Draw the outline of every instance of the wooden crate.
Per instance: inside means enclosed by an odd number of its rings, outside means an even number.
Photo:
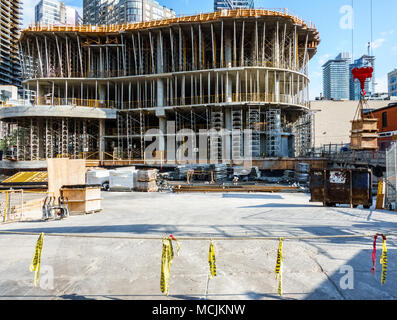
[[[368,119],[364,118],[366,119],[353,120],[352,122],[352,130],[353,132],[358,131],[356,132],[364,131],[368,131],[372,132],[374,131],[378,131],[378,119],[371,119],[373,118]]]
[[[69,211],[70,215],[81,214],[96,212],[101,210],[101,187],[83,186],[64,186],[61,190],[61,194],[63,197],[68,199],[68,203]]]
[[[351,138],[351,142],[350,146],[351,150],[377,150],[378,148],[378,137],[377,133],[364,133],[360,132],[358,133],[352,133]]]
[[[74,200],[69,201],[68,206],[70,215],[82,215],[101,211],[102,210],[101,205],[101,199],[98,199],[94,200],[88,200],[84,201]]]
[[[101,191],[100,187],[63,187],[61,190],[64,198],[68,198],[70,200],[87,200],[100,199],[101,195]]]

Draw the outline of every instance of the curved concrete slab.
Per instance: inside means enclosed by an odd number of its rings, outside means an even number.
[[[53,106],[41,105],[37,106],[34,105],[30,106],[19,106],[5,107],[0,109],[0,120],[13,118],[30,117],[58,117],[77,118],[100,119],[116,119],[116,109],[96,108],[89,107],[71,106],[66,105],[62,106]]]
[[[27,169],[42,169],[47,168],[47,162],[46,160],[28,161],[17,161],[5,160],[1,160],[0,163],[0,170],[7,169],[16,169],[20,170]]]

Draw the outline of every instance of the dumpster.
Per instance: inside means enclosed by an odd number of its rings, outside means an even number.
[[[348,204],[354,208],[362,204],[364,208],[370,208],[372,205],[372,171],[368,169],[329,169],[325,170],[319,169],[312,169],[310,172],[310,184],[311,202],[322,202],[324,206],[334,206],[337,204]]]

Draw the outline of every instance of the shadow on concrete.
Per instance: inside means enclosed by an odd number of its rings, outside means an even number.
[[[301,204],[283,203],[268,203],[264,204],[251,206],[247,206],[237,207],[240,208],[271,208],[291,208],[295,207],[300,208],[298,207],[305,208],[310,208],[323,207],[322,205],[308,204]]]
[[[72,294],[67,294],[58,296],[56,297],[61,298],[65,300],[96,300],[93,298],[89,298],[83,295],[79,295],[74,293]],[[113,299],[116,300],[120,300],[118,299]]]
[[[227,198],[246,199],[283,199],[283,197],[279,195],[269,194],[261,194],[237,193],[223,193],[222,196],[222,198]]]
[[[372,261],[371,257],[372,249],[371,243],[368,244],[369,249],[362,250],[355,256],[344,264],[339,266],[338,270],[331,274],[326,274],[327,280],[322,283],[311,293],[306,296],[305,300],[393,300],[397,299],[397,250],[388,248],[388,258],[386,282],[383,286],[381,283],[382,266],[379,261],[382,250],[381,243],[377,243],[376,262],[376,271],[374,275],[371,273]],[[352,289],[343,286],[348,283],[346,279],[347,275],[347,270],[341,270],[341,266],[351,266],[353,278],[352,282],[353,286]]]
[[[125,236],[157,236],[161,237],[171,234],[178,236],[216,237],[222,236],[227,237],[240,236],[252,237],[265,236],[284,236],[320,236],[351,235],[360,234],[360,230],[367,234],[369,229],[375,233],[389,233],[397,230],[397,222],[371,221],[362,220],[363,222],[350,225],[348,228],[343,224],[332,226],[325,225],[323,219],[320,218],[321,225],[315,224],[316,220],[314,217],[311,225],[302,226],[293,222],[282,224],[278,223],[280,219],[273,220],[265,215],[271,210],[258,213],[253,215],[256,222],[255,224],[223,224],[215,225],[193,224],[182,224],[178,225],[166,224],[138,224],[116,225],[80,226],[60,226],[32,227],[11,228],[3,231],[6,232],[16,232],[39,233],[43,232],[46,234],[56,233],[69,234],[93,234],[116,233],[125,233]],[[347,239],[330,238],[325,239],[319,239],[322,243],[327,242],[338,243]],[[368,238],[351,238],[347,241],[354,243],[362,243],[362,241],[368,241]],[[350,232],[351,228],[355,232]]]
[[[261,293],[249,291],[244,293],[247,297],[247,299],[252,300],[270,299],[283,300],[297,300],[293,298],[288,298],[273,294],[269,293]]]

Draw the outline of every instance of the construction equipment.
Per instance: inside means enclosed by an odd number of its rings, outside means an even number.
[[[69,217],[68,200],[68,198],[60,197],[58,197],[58,205],[55,204],[56,198],[51,196],[47,196],[44,201],[42,209],[43,213],[42,220],[46,221],[51,219],[53,220],[58,219],[62,219],[68,217]]]

